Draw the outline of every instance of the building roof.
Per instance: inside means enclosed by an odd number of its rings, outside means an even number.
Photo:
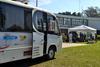
[[[55,14],[57,17],[62,17],[69,18],[82,19],[95,20],[100,20],[100,18],[94,17],[84,17],[72,16],[67,15]]]

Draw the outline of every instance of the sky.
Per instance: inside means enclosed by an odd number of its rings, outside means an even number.
[[[68,11],[71,12],[81,12],[83,10],[87,9],[87,8],[92,6],[95,7],[96,7],[96,6],[100,8],[100,0],[38,0],[39,2],[38,3],[38,7],[44,9],[48,10],[49,12],[56,13]],[[35,6],[35,4],[36,0],[29,0],[29,4],[33,6]]]

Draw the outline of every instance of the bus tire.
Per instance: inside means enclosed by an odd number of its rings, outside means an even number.
[[[55,49],[54,48],[50,48],[48,51],[48,56],[47,54],[48,59],[54,59],[55,55]]]

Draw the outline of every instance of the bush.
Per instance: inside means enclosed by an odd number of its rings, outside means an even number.
[[[97,35],[97,40],[100,40],[100,35]]]
[[[68,40],[67,36],[64,36],[63,34],[63,42],[66,42]]]

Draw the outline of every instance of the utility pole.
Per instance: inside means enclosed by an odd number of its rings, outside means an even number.
[[[38,7],[38,0],[36,0],[36,7]]]
[[[79,0],[79,12],[81,12],[81,1]]]

